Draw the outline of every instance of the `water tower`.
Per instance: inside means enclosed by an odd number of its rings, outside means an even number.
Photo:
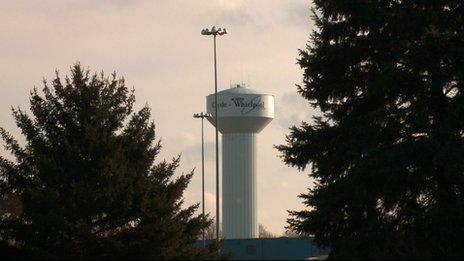
[[[274,118],[274,96],[253,90],[239,84],[232,88],[218,92],[218,120],[219,130],[222,134],[222,229],[223,235],[226,239],[247,238],[258,238],[257,210],[257,161],[257,134],[265,128]],[[214,93],[207,97],[207,112],[213,115],[209,120],[214,126]]]

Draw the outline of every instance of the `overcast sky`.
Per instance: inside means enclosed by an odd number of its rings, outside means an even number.
[[[56,68],[62,75],[69,74],[69,67],[77,61],[92,71],[104,71],[108,74],[114,71],[125,77],[127,85],[135,88],[138,109],[147,103],[152,109],[152,116],[157,126],[157,136],[162,139],[163,149],[158,160],[183,154],[179,174],[196,168],[195,176],[185,194],[186,205],[201,201],[201,157],[200,122],[192,117],[193,113],[205,110],[205,96],[214,91],[212,52],[212,39],[200,35],[200,29],[214,25],[227,27],[231,33],[218,39],[218,81],[220,90],[229,88],[230,84],[245,82],[250,88],[276,95],[276,119],[258,136],[258,221],[275,234],[281,234],[286,226],[287,210],[296,210],[304,208],[297,195],[305,192],[312,183],[306,174],[284,165],[273,145],[282,144],[290,126],[309,119],[314,112],[305,100],[297,96],[295,84],[302,82],[302,71],[296,63],[299,49],[304,49],[313,26],[310,20],[310,1],[300,0],[167,0],[139,1],[134,0],[62,1],[36,1],[0,0],[0,125],[15,135],[20,136],[11,116],[10,106],[28,107],[29,92],[35,86],[42,87],[42,79],[52,79]],[[214,164],[214,129],[206,123],[206,207],[208,212],[215,213]]]

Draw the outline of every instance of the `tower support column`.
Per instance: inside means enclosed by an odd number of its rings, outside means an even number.
[[[223,170],[222,187],[222,214],[223,235],[226,239],[249,238],[258,238],[257,209],[257,177],[256,154],[257,150],[255,133],[223,133],[222,138],[222,166]]]

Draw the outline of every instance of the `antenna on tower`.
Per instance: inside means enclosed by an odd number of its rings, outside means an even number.
[[[240,71],[241,69],[240,73],[241,75],[240,82],[243,87],[244,86],[243,81],[243,77],[244,79],[243,74],[243,64],[240,65]]]
[[[250,76],[248,73],[247,81],[247,85],[250,86],[251,86]]]

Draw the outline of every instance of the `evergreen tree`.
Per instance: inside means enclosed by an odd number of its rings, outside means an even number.
[[[14,117],[27,142],[22,147],[11,134],[0,128],[0,134],[15,160],[0,157],[1,196],[16,195],[20,200],[22,212],[17,215],[3,215],[0,221],[0,247],[7,250],[12,257],[57,258],[84,258],[203,259],[217,257],[217,246],[212,245],[204,249],[193,247],[199,235],[211,222],[207,217],[193,215],[198,205],[182,208],[183,193],[194,173],[182,175],[174,179],[173,175],[179,163],[179,157],[170,162],[164,161],[155,164],[155,159],[161,148],[160,143],[155,141],[155,125],[150,120],[150,111],[147,106],[133,113],[134,93],[127,88],[122,78],[91,74],[78,64],[71,68],[71,76],[63,81],[58,74],[51,84],[44,82],[43,96],[35,89],[31,92],[30,109],[32,116],[20,109],[13,109]]]
[[[320,109],[323,116],[292,127],[286,145],[278,146],[286,163],[303,170],[307,167],[311,168],[311,176],[317,183],[302,197],[307,210],[290,212],[289,226],[304,235],[314,235],[318,243],[332,249],[331,258],[464,258],[464,85],[464,2],[449,0],[422,1],[382,0],[348,1],[314,0],[313,16],[316,26],[306,50],[301,51],[298,62],[304,70],[304,84],[297,91],[316,108]]]

